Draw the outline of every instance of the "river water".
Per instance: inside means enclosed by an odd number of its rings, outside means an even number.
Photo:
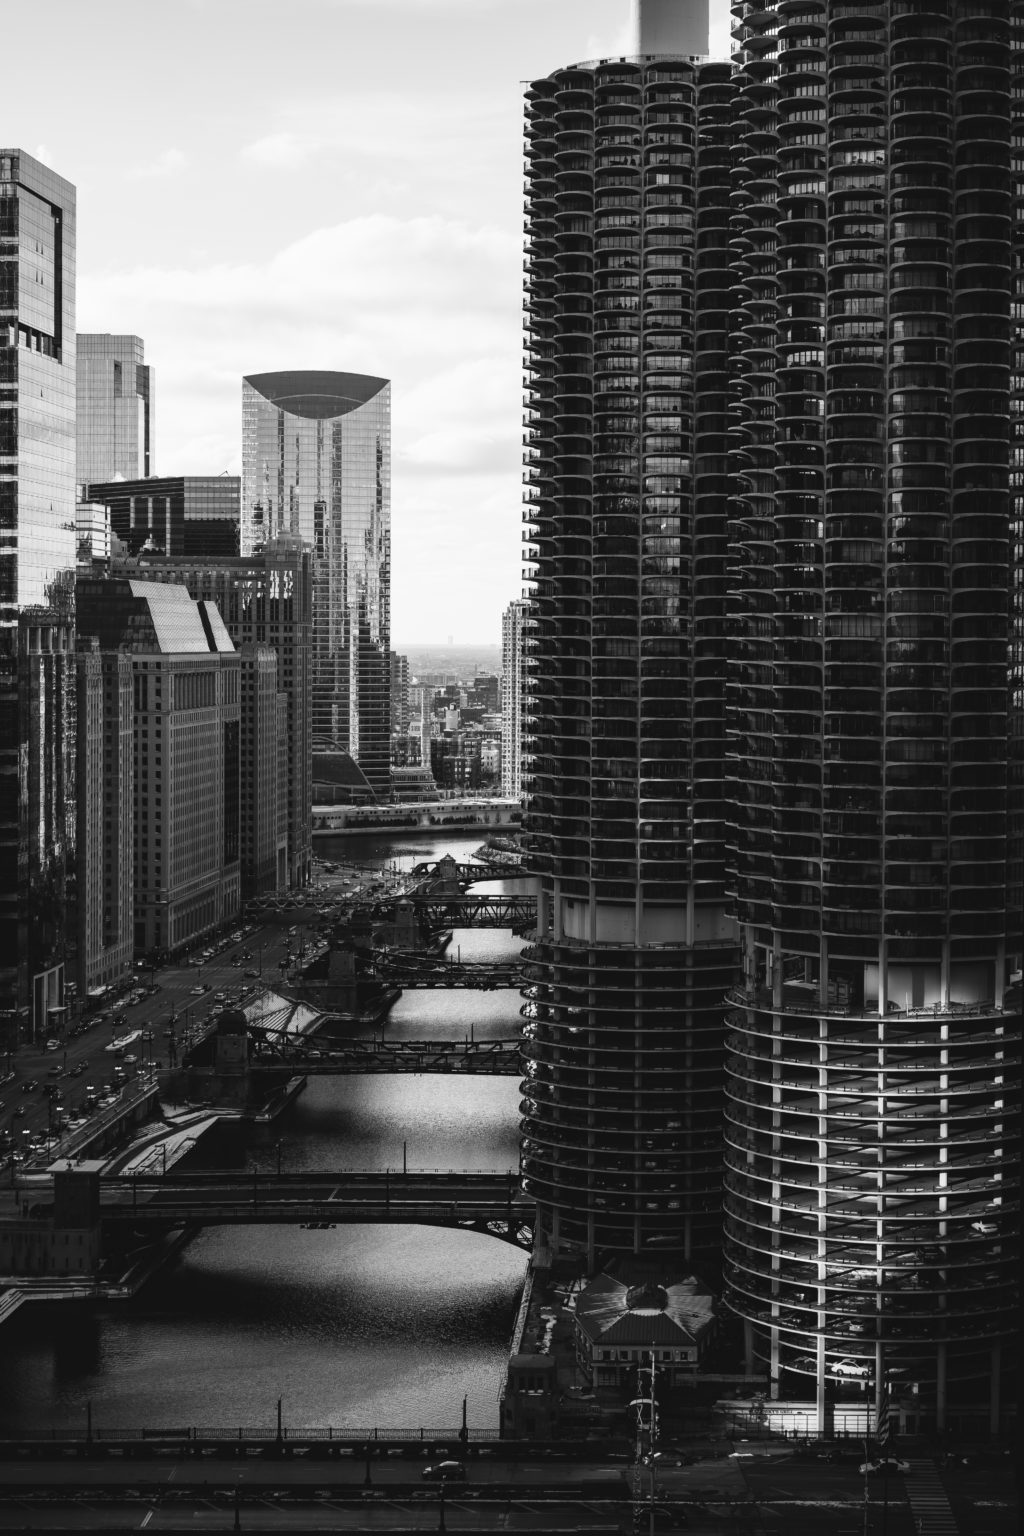
[[[96,1426],[253,1426],[273,1424],[281,1397],[285,1424],[409,1428],[458,1426],[465,1395],[470,1426],[495,1429],[508,1344],[526,1266],[525,1254],[504,1242],[469,1232],[410,1226],[339,1226],[329,1232],[259,1226],[206,1229],[132,1300],[123,1303],[27,1305],[0,1332],[0,1425],[84,1431],[88,1403]],[[285,1170],[401,1168],[404,1149],[409,1168],[503,1169],[517,1167],[518,1079],[509,1077],[369,1076],[314,1079],[274,1131],[231,1148],[234,1156],[253,1166],[276,1166],[278,1137]],[[438,991],[407,992],[393,1008],[387,1028],[389,1038],[509,1037],[519,1024],[516,992]],[[404,867],[448,853],[465,862],[485,834],[474,832],[320,839],[316,851],[329,860]],[[517,953],[521,943],[503,930],[456,930],[450,952],[466,958],[503,958]],[[477,887],[492,891],[524,889],[519,881]]]

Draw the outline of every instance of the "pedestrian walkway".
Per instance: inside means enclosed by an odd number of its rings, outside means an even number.
[[[930,1460],[914,1459],[909,1462],[910,1471],[904,1477],[906,1495],[914,1518],[917,1536],[959,1536],[959,1528],[934,1463]]]

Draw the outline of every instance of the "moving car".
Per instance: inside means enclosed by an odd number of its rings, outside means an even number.
[[[907,1473],[910,1469],[908,1461],[893,1457],[874,1459],[860,1464],[858,1470],[862,1474],[867,1474],[883,1472],[890,1473]]]
[[[459,1481],[465,1481],[467,1476],[466,1469],[463,1463],[455,1460],[447,1460],[423,1467],[421,1475],[423,1480],[440,1482]]]

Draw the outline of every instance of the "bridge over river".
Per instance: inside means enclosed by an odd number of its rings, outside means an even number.
[[[252,1073],[288,1071],[305,1075],[404,1073],[504,1075],[521,1075],[520,1040],[514,1039],[447,1041],[377,1041],[359,1040],[333,1042],[319,1035],[307,1039],[302,1037],[295,1043],[257,1045],[257,1052],[247,1068]]]
[[[372,961],[368,973],[380,980],[398,984],[404,988],[493,990],[497,988],[517,988],[523,981],[521,965],[518,960],[499,962],[454,960],[446,956],[383,948],[372,952]]]
[[[537,899],[531,895],[499,895],[495,896],[449,895],[421,891],[410,895],[418,915],[426,920],[437,930],[448,926],[469,927],[493,927],[510,928],[519,936],[535,929],[537,920]]]
[[[220,1171],[99,1177],[99,1219],[105,1236],[121,1231],[163,1230],[180,1226],[279,1224],[330,1226],[342,1223],[407,1223],[477,1230],[528,1249],[532,1244],[533,1201],[519,1189],[517,1172],[416,1171],[386,1170],[382,1172],[342,1170],[325,1172],[273,1173]]]

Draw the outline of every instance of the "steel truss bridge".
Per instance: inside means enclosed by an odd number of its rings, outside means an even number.
[[[382,949],[374,952],[370,974],[380,979],[399,984],[404,988],[466,988],[480,990],[518,987],[522,982],[522,970],[518,961],[498,962],[465,962],[452,960],[445,956]]]
[[[529,1250],[533,1242],[534,1202],[520,1191],[516,1172],[433,1171],[425,1172],[339,1170],[332,1172],[275,1173],[219,1171],[187,1174],[116,1176],[100,1177],[100,1219],[105,1236],[145,1229],[166,1229],[181,1226],[286,1224],[320,1228],[352,1223],[404,1223],[474,1230]]]
[[[445,865],[444,876],[450,876],[461,885],[471,884],[482,880],[508,878],[508,871],[494,872],[486,864],[470,863],[455,863]],[[442,878],[436,861],[427,861],[414,866],[411,871],[411,878],[424,882],[435,880]]]
[[[438,931],[450,926],[467,927],[491,927],[510,928],[517,934],[530,933],[537,925],[537,897],[528,895],[508,895],[486,896],[467,895],[453,896],[422,891],[413,894],[412,898],[418,915]]]
[[[285,1070],[310,1075],[401,1073],[429,1073],[491,1075],[522,1075],[519,1039],[505,1039],[474,1041],[376,1041],[360,1040],[332,1042],[315,1035],[307,1042],[282,1047],[257,1045],[257,1053],[249,1064],[250,1072]]]

